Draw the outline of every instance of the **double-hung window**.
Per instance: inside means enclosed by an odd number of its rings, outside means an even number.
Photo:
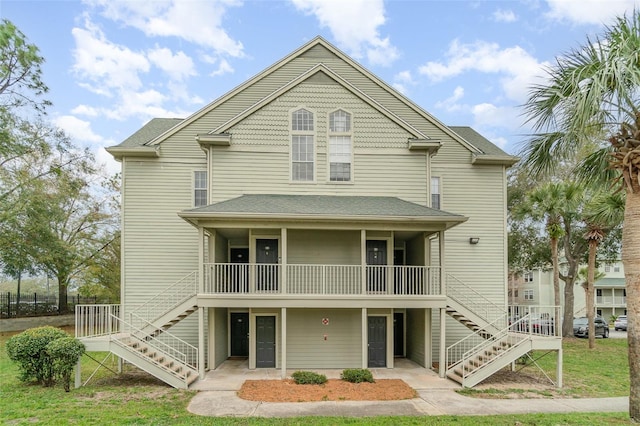
[[[441,209],[440,190],[440,177],[431,177],[431,207],[435,209]]]
[[[534,290],[524,290],[524,299],[532,301],[534,298]]]
[[[305,109],[298,109],[292,113],[291,120],[292,143],[291,150],[291,179],[294,181],[314,181],[314,164],[315,158],[314,135],[314,120],[313,113]]]
[[[194,207],[200,207],[207,205],[207,171],[194,171]]]
[[[351,114],[340,109],[329,114],[329,175],[330,181],[337,182],[350,182],[352,179],[352,131]]]

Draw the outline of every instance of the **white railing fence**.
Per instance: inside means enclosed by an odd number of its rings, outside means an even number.
[[[518,333],[522,333],[541,336],[560,337],[562,332],[561,322],[562,320],[562,309],[560,306],[546,305],[509,305],[509,331]]]
[[[136,318],[140,318],[151,323],[156,319],[168,312],[173,308],[181,304],[196,294],[198,286],[198,272],[194,271],[181,279],[174,284],[165,289],[145,303],[132,310],[129,314],[134,314]],[[135,325],[140,327],[144,325],[140,323]],[[130,316],[130,321],[133,321],[134,316]]]
[[[75,330],[76,338],[108,336],[120,332],[120,305],[109,304],[107,305],[76,305],[75,316]]]
[[[504,305],[500,305],[490,300],[474,289],[465,284],[453,275],[447,274],[447,283],[446,281],[447,296],[454,300],[474,313],[488,323],[495,324],[496,329],[503,329],[506,325],[507,312]]]
[[[256,294],[272,293],[291,294],[335,295],[373,295],[377,294],[408,295],[441,295],[441,276],[439,267],[413,266],[357,265],[290,264],[285,266],[278,264],[254,264],[210,263],[204,265],[204,293],[223,294],[243,293]]]

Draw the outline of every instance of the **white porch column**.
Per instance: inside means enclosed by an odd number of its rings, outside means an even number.
[[[205,347],[204,324],[204,307],[199,307],[198,310],[198,363],[199,377],[202,381],[205,377]]]
[[[361,232],[361,290],[361,294],[365,295],[367,292],[367,285],[366,262],[366,230],[362,229]]]
[[[281,310],[281,335],[280,339],[281,343],[281,378],[285,379],[287,375],[287,308],[283,307]]]
[[[439,244],[439,258],[440,274],[441,290],[441,294],[446,295],[447,293],[446,284],[445,261],[445,234],[444,230],[440,230],[438,234]]]
[[[429,307],[424,310],[424,320],[425,338],[424,344],[425,364],[425,368],[431,369],[433,365],[432,348],[433,341],[432,322],[432,311]]]
[[[364,369],[368,368],[368,338],[367,334],[368,330],[368,321],[367,308],[362,308],[361,314],[362,320],[361,319],[362,325],[361,329],[362,337],[362,368]]]
[[[81,357],[80,357],[77,362],[75,368],[75,376],[74,387],[79,389],[82,385],[81,376]]]
[[[557,379],[557,385],[558,389],[563,387],[563,382],[562,378],[563,372],[563,350],[561,347],[558,351],[556,371]]]
[[[204,233],[204,229],[201,225],[198,229],[198,266],[199,270],[197,275],[198,281],[198,293],[204,293],[204,242],[205,238]]]
[[[209,335],[208,346],[208,364],[209,370],[214,370],[216,367],[216,362],[215,339],[216,338],[215,333],[216,328],[215,320],[216,308],[208,308],[208,319],[207,317]]]
[[[444,379],[446,372],[446,326],[445,322],[446,318],[446,308],[440,308],[440,334],[439,357],[439,376]]]
[[[287,228],[281,228],[281,265],[282,271],[280,274],[281,277],[282,291],[283,294],[288,294],[288,266],[287,268],[288,261],[287,252],[288,254],[287,237]]]

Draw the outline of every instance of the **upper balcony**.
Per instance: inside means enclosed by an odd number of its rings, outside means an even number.
[[[404,266],[303,264],[262,264],[206,263],[204,266],[202,288],[198,296],[215,295],[219,298],[264,299],[337,299],[390,299],[407,300],[443,299],[445,294],[441,277],[441,268],[434,266]]]

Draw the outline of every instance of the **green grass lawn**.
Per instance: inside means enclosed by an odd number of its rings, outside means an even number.
[[[345,424],[390,425],[573,425],[597,424],[610,425],[628,424],[628,413],[544,414],[485,416],[382,417],[368,418],[313,417],[285,419],[237,418],[219,418],[201,417],[188,413],[186,407],[196,392],[173,389],[145,375],[126,374],[119,378],[105,369],[101,369],[88,385],[66,393],[62,387],[48,388],[21,383],[17,378],[17,368],[6,356],[5,345],[8,336],[0,336],[0,423],[15,425],[37,424],[150,425],[337,425]],[[566,339],[564,347],[565,394],[569,397],[627,396],[629,387],[626,339],[597,340],[597,349],[589,352],[586,340]],[[98,364],[85,356],[82,362],[83,380],[87,379]],[[545,356],[539,361],[546,370],[555,371],[554,359]],[[108,364],[112,370],[116,368],[115,360],[109,359]],[[91,353],[101,361],[107,355]]]

